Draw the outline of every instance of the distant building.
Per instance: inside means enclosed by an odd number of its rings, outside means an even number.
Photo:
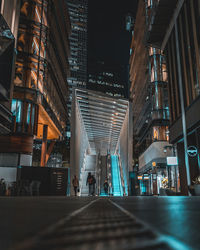
[[[124,78],[123,75],[124,76],[126,72],[124,72],[124,75],[122,74],[123,70],[123,67],[119,65],[112,65],[102,62],[91,62],[89,63],[88,72],[88,78],[87,89],[103,92],[104,93],[111,96],[128,98],[127,95],[126,82]]]
[[[11,109],[14,120],[13,128],[12,132],[7,135],[0,137],[1,166],[7,164],[7,166],[32,165],[32,158],[34,143],[35,140],[40,142],[41,156],[40,165],[45,167],[55,142],[63,137],[66,125],[67,115],[67,104],[68,92],[67,77],[69,74],[69,66],[68,62],[69,52],[69,44],[70,24],[67,7],[64,0],[51,1],[49,0],[39,1],[35,0],[31,1],[27,0],[21,0],[20,9],[19,28],[17,34],[17,54],[15,66],[14,87]],[[47,141],[50,145],[47,152]]]
[[[164,149],[170,146],[168,141],[169,139],[169,120],[168,97],[167,87],[168,81],[166,66],[166,60],[161,50],[151,47],[147,47],[145,43],[146,26],[148,21],[146,18],[146,7],[144,1],[140,0],[138,5],[138,9],[134,29],[131,46],[130,67],[130,79],[131,83],[130,92],[130,99],[132,100],[133,118],[133,153],[135,165],[141,178],[140,183],[140,190],[141,194],[159,194],[162,185],[161,181],[168,176],[167,169],[166,154],[164,153]]]
[[[69,39],[70,41],[70,49],[71,51],[69,60],[70,68],[70,77],[68,78],[69,90],[70,92],[68,104],[69,116],[71,112],[72,90],[73,87],[81,87],[86,88],[87,76],[87,33],[88,11],[88,0],[65,0],[68,6],[69,13],[71,25],[71,34]]]
[[[200,29],[199,16],[200,2],[195,0],[190,0],[176,1],[172,0],[168,1],[159,0],[153,0],[149,9],[149,13],[150,20],[148,29],[147,40],[148,44],[159,47],[164,51],[167,57],[168,72],[169,78],[169,84],[168,88],[169,92],[169,104],[171,117],[170,124],[170,142],[176,146],[178,155],[180,178],[181,191],[183,195],[188,195],[188,187],[199,174],[200,164],[199,156],[200,148],[200,61],[200,57],[199,53],[200,47]]]

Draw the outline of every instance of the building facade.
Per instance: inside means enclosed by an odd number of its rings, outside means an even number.
[[[70,49],[71,51],[69,60],[70,68],[70,76],[68,79],[69,88],[70,92],[68,104],[69,116],[71,112],[72,92],[72,87],[81,87],[86,88],[87,76],[87,34],[88,12],[88,0],[66,0],[68,7],[71,25],[71,34],[69,39],[70,43]]]
[[[139,177],[138,181],[140,185],[140,194],[159,194],[160,190],[163,186],[162,183],[164,179],[170,179],[171,174],[167,170],[166,156],[172,154],[170,149],[169,140],[169,119],[168,96],[167,88],[168,78],[166,67],[166,58],[161,50],[151,46],[147,47],[145,43],[146,35],[146,27],[149,21],[148,18],[148,5],[146,5],[144,1],[139,1],[138,9],[134,29],[131,46],[130,67],[130,78],[131,84],[130,91],[130,95],[133,105],[133,153],[135,168],[137,168],[138,176]],[[172,182],[173,188],[177,183]],[[168,148],[167,153],[164,152],[166,148]]]
[[[0,147],[1,157],[5,160],[3,164],[15,166],[22,165],[32,165],[32,158],[34,142],[39,141],[41,154],[40,161],[40,166],[45,166],[47,162],[55,141],[59,140],[63,137],[65,129],[67,117],[67,104],[68,92],[67,77],[69,74],[69,64],[68,64],[70,24],[67,7],[64,0],[55,1],[47,0],[36,0],[32,1],[22,0],[20,6],[19,26],[17,34],[17,53],[15,66],[14,85],[11,109],[14,119],[13,128],[12,132],[5,136],[1,136],[0,143]],[[47,151],[47,142],[52,142]]]
[[[128,94],[127,92],[125,80],[122,75],[123,70],[122,66],[119,65],[109,64],[102,61],[92,62],[92,60],[89,64],[88,71],[88,78],[87,89],[98,91],[102,92],[108,95],[115,97],[119,97],[128,98]]]
[[[15,50],[17,37],[18,25],[20,6],[20,2],[16,0],[11,1],[0,1],[0,65],[1,63],[0,72],[1,77],[0,84],[0,134],[7,134],[11,132],[12,126],[11,100],[12,96],[13,82],[14,70],[15,54]]]
[[[165,51],[167,57],[167,61],[169,76],[169,100],[171,117],[170,126],[170,142],[177,146],[177,150],[179,163],[180,178],[181,190],[182,194],[188,195],[188,188],[199,174],[200,165],[199,156],[200,139],[199,135],[200,129],[200,115],[199,111],[200,103],[200,59],[199,54],[200,42],[199,29],[200,25],[199,21],[200,15],[200,2],[193,0],[185,0],[181,1],[169,1],[168,6],[168,12],[163,12],[162,9],[165,1],[152,1],[152,7],[151,27],[149,27],[148,40],[149,44],[156,44]],[[163,19],[163,28],[161,33],[159,33],[158,23]]]

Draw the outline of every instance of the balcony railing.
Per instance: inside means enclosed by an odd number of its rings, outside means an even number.
[[[4,105],[0,104],[0,134],[7,134],[11,132],[12,115],[12,114]]]
[[[151,120],[158,120],[162,119],[165,120],[169,120],[169,109],[161,109],[159,110],[153,110],[151,113]]]
[[[59,130],[61,133],[62,131],[62,127],[57,118],[55,114],[48,103],[43,95],[42,94],[41,103],[41,104],[48,114],[56,126]]]

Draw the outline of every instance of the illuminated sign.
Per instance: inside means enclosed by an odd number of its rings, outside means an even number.
[[[169,166],[173,166],[178,165],[178,161],[177,157],[167,157],[167,165]]]
[[[197,155],[198,151],[196,147],[194,146],[189,146],[187,150],[188,155],[192,157],[198,156]]]
[[[149,178],[149,176],[148,175],[144,175],[144,180],[148,180]]]
[[[155,167],[156,166],[156,162],[152,162],[152,166]]]
[[[138,180],[142,180],[142,176],[138,176]]]

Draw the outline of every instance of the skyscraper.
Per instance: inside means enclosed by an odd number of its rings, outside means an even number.
[[[88,78],[87,89],[98,91],[102,92],[113,97],[120,97],[127,98],[128,94],[126,90],[126,80],[124,76],[126,72],[122,72],[125,70],[123,69],[126,68],[120,65],[117,65],[106,63],[103,61],[99,61],[95,62],[91,62],[89,63],[88,72]]]
[[[69,115],[70,115],[72,95],[72,87],[81,87],[85,88],[87,79],[87,32],[88,10],[88,0],[66,0],[68,7],[71,24],[71,34],[69,39],[70,43],[70,47],[71,53],[69,60],[70,68],[70,76],[68,79],[70,94],[68,104]]]

